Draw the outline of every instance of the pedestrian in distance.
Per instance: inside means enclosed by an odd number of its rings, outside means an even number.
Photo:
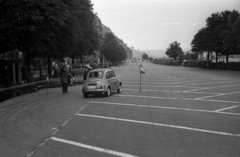
[[[62,63],[61,70],[60,69],[61,79],[60,78],[62,85],[62,93],[67,93],[68,91],[69,76],[69,73],[66,63],[64,63],[66,64]]]
[[[57,78],[58,76],[58,66],[56,62],[55,61],[53,65],[54,77]]]

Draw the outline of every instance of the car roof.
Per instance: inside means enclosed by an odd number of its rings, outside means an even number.
[[[103,72],[107,71],[111,71],[113,70],[108,68],[105,68],[101,69],[94,69],[89,72],[99,72],[99,71]]]

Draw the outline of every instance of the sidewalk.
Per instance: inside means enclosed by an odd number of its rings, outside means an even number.
[[[50,88],[61,87],[61,85],[60,78],[51,78],[50,77],[49,82],[47,80],[43,80],[35,82],[23,84],[12,86],[11,86],[7,88],[0,88],[0,102],[4,101],[8,99],[22,95],[29,93],[36,92],[39,90],[47,88]],[[74,78],[74,81],[73,82],[68,85],[70,86],[79,85],[83,83],[83,76],[81,75],[76,75],[72,78]]]

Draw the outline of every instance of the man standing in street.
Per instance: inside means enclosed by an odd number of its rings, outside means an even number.
[[[69,77],[68,74],[69,76],[68,72],[69,74],[68,69],[66,64],[68,63],[62,63],[61,72],[61,77],[62,87],[62,91],[63,93],[67,93],[68,91],[68,81]]]

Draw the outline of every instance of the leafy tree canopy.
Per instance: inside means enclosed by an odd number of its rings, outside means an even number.
[[[110,32],[111,33],[107,33],[104,38],[103,43],[101,47],[101,52],[105,57],[107,60],[112,62],[113,63],[117,63],[122,61],[126,59],[127,57],[127,52],[124,47],[120,44],[119,43],[116,38],[114,34]]]
[[[49,55],[57,57],[60,56],[78,56],[82,54],[88,54],[99,48],[99,35],[96,30],[95,21],[96,16],[93,12],[91,1],[87,0],[11,0],[0,0],[0,43],[1,41],[0,50],[1,53],[12,50],[16,47],[28,55],[34,56],[45,55]]]
[[[148,56],[145,52],[142,56],[143,61],[144,60],[148,59]]]
[[[205,52],[214,52],[217,54],[219,53],[228,57],[230,55],[239,54],[238,48],[239,46],[239,37],[238,39],[239,33],[239,23],[240,13],[234,10],[232,11],[226,11],[219,13],[215,13],[210,16],[206,20],[207,23],[205,28],[200,29],[198,32],[194,37],[194,38],[191,43],[192,47],[192,51],[200,53]]]
[[[170,57],[172,57],[175,61],[177,58],[178,57],[182,54],[183,54],[182,48],[180,47],[180,43],[176,42],[178,41],[173,41],[175,42],[171,43],[167,49],[165,54]]]

